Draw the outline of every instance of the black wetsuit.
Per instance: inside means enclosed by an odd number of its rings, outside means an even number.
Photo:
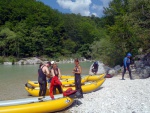
[[[38,80],[40,88],[39,95],[40,96],[45,96],[46,95],[47,85],[46,75],[43,73],[42,69],[44,66],[43,67],[38,69],[38,75],[39,73]]]
[[[78,98],[83,98],[83,92],[81,86],[81,75],[76,73],[75,73],[75,86],[76,90],[82,95]],[[78,67],[76,65],[75,70],[76,68],[75,72],[79,71],[78,70]]]
[[[63,92],[61,86],[59,85],[54,85],[53,92],[53,94],[56,94],[56,90],[57,88],[60,94]],[[55,76],[57,76],[58,78],[59,73],[58,68],[54,69],[53,68]]]

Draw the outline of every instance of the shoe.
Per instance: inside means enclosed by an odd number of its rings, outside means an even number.
[[[41,97],[38,97],[38,100],[42,100],[43,99],[42,95]]]
[[[132,77],[130,80],[134,80]]]
[[[123,77],[121,80],[125,80]]]

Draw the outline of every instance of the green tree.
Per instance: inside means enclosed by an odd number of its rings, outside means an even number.
[[[2,54],[3,56],[7,56],[12,55],[12,56],[16,54],[17,53],[16,49],[17,51],[17,37],[15,33],[8,28],[5,28],[1,30],[0,33],[0,38],[1,36],[0,40],[1,39],[0,43],[1,41],[0,46],[2,50]]]

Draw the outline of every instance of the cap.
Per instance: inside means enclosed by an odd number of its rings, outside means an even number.
[[[51,64],[54,64],[54,61],[51,61]]]

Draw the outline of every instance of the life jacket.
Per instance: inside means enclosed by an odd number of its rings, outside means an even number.
[[[78,72],[79,69],[78,66],[75,66],[75,72]]]
[[[107,74],[106,73],[105,78],[111,78],[114,77],[110,74]]]
[[[67,90],[63,92],[63,96],[68,96],[73,94],[77,92],[77,90],[73,90],[72,88],[68,88]]]
[[[59,73],[58,68],[54,69],[53,69],[55,76],[57,76],[58,78]]]

